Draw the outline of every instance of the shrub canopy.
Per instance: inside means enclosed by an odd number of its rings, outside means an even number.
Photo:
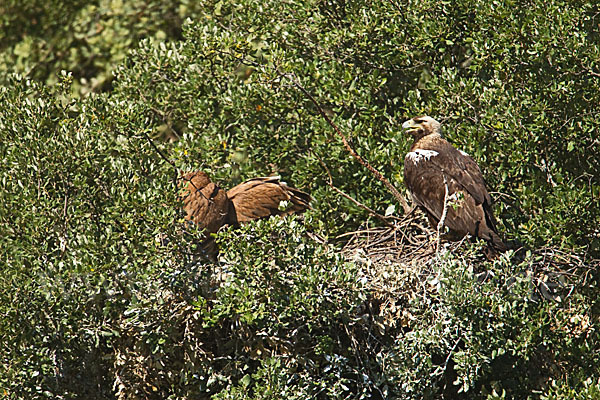
[[[0,387],[8,398],[200,398],[438,398],[442,396],[563,398],[599,395],[597,260],[600,256],[599,74],[600,70],[598,8],[594,1],[435,1],[377,2],[185,1],[7,1],[0,8],[0,154],[1,158],[0,263]],[[379,213],[401,216],[401,207],[386,187],[350,155],[338,134],[319,112],[324,111],[357,151],[403,192],[402,160],[411,143],[399,127],[407,118],[426,113],[443,122],[445,137],[477,159],[492,193],[501,231],[508,240],[523,244],[530,251],[488,262],[475,256],[482,244],[459,244],[452,252],[385,265],[340,251],[351,231],[376,228],[381,223],[340,191]],[[225,188],[251,177],[279,173],[288,183],[311,193],[315,200],[304,218],[270,219],[219,233],[222,260],[214,266],[194,257],[194,226],[185,232],[175,182],[178,172],[201,168]],[[532,294],[545,278],[566,287],[548,299]],[[480,284],[475,276],[484,269],[494,277]]]

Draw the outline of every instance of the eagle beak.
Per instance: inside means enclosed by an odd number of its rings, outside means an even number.
[[[402,128],[408,132],[406,133],[413,133],[411,132],[420,128],[420,126],[419,125],[415,123],[413,119],[409,119],[402,124]]]

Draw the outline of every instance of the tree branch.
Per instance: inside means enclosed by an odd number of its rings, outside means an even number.
[[[345,198],[349,200],[359,207],[363,209],[368,212],[371,216],[376,217],[388,226],[393,227],[394,225],[388,221],[386,217],[378,213],[369,207],[360,202],[352,197],[333,185],[333,180],[330,171],[322,159],[313,151],[311,151],[325,170],[328,176],[328,184],[332,189]]]
[[[411,209],[406,200],[392,184],[377,170],[373,167],[364,159],[350,146],[346,137],[339,128],[324,111],[318,102],[299,82],[295,77],[292,77],[292,81],[295,87],[299,89],[302,93],[308,97],[311,102],[315,105],[320,114],[341,138],[344,146],[355,159],[366,168],[380,181],[388,188],[393,195],[402,205],[405,214],[409,213]]]

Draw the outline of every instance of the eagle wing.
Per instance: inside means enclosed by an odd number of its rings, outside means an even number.
[[[431,150],[421,150],[417,149],[408,153],[405,158],[404,169],[404,177],[405,183],[411,194],[415,203],[426,211],[432,223],[437,223],[441,218],[443,211],[445,195],[445,190],[444,177],[435,157],[439,157],[439,152]],[[453,180],[449,185],[449,193],[451,193],[450,188],[450,184],[454,190],[457,182]]]
[[[302,212],[310,207],[309,203],[311,199],[310,195],[299,190],[288,186],[284,183],[280,181],[279,177],[263,177],[259,178],[254,178],[244,182],[229,190],[227,194],[233,205],[230,211],[229,221],[233,224],[239,224],[273,215],[285,215]],[[287,201],[289,205],[284,209],[280,209],[280,206],[283,201]]]
[[[487,187],[485,180],[478,165],[470,155],[464,152],[459,150],[460,157],[456,158],[459,169],[462,163],[464,172],[458,178],[460,182],[465,182],[463,185],[474,198],[477,203],[482,205],[488,225],[497,233],[496,222],[492,210],[492,200],[486,187]],[[465,180],[460,180],[461,176]]]
[[[231,207],[230,202],[225,191],[211,181],[205,173],[201,171],[186,173],[180,179],[183,187],[182,196],[186,220],[196,223],[208,233],[214,233],[227,223],[227,219]]]
[[[415,149],[407,154],[405,158],[404,173],[405,182],[417,205],[425,210],[432,224],[437,224],[441,218],[444,209],[447,184],[450,205],[447,210],[445,225],[451,229],[461,234],[470,234],[494,242],[502,243],[496,232],[495,223],[491,208],[491,199],[487,191],[483,177],[479,168],[474,160],[465,153],[460,152],[448,144],[448,147],[444,146],[439,147],[435,150]]]
[[[482,204],[487,201],[491,203],[491,199],[487,191],[485,182],[480,169],[477,164],[471,156],[463,152],[456,149],[446,142],[448,145],[439,151],[439,157],[432,158],[431,160],[439,170],[444,172],[447,176],[452,178],[464,188],[475,200],[477,204]]]

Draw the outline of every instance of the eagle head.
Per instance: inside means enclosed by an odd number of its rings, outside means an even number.
[[[440,128],[440,123],[431,117],[429,116],[419,116],[413,118],[406,121],[402,124],[402,128],[406,130],[407,133],[412,135],[416,140],[428,135],[433,134],[441,135]]]

